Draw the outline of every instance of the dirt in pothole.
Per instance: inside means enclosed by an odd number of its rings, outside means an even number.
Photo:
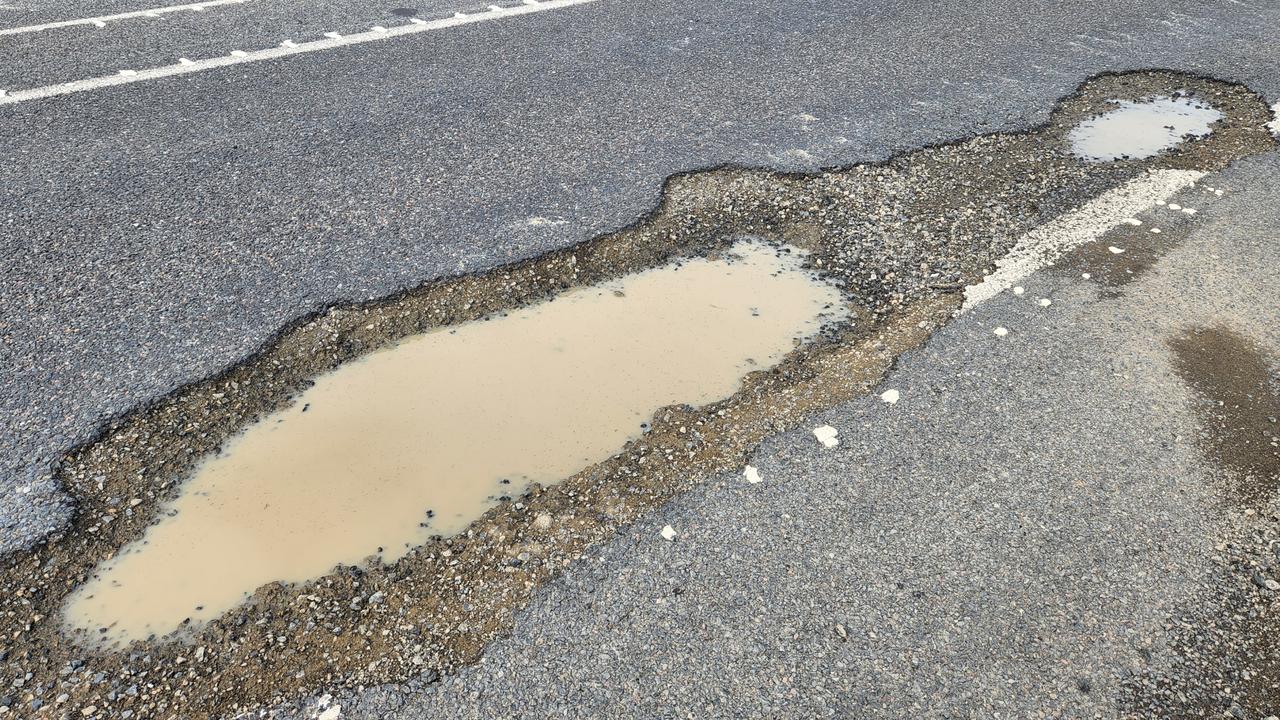
[[[545,303],[408,339],[326,374],[285,409],[261,420],[201,464],[155,526],[105,565],[69,600],[65,618],[92,643],[118,644],[173,632],[183,623],[222,616],[267,582],[306,582],[340,564],[391,563],[433,537],[458,534],[501,499],[520,494],[534,481],[550,485],[610,456],[640,434],[654,410],[678,400],[701,406],[732,395],[746,372],[771,369],[801,342],[849,314],[837,289],[802,269],[803,256],[790,250],[744,240],[715,260],[696,258],[571,292]]]
[[[71,526],[30,550],[8,557],[0,574],[0,664],[10,685],[3,698],[23,716],[84,715],[122,717],[220,717],[290,699],[312,691],[397,681],[431,671],[447,672],[476,660],[487,642],[510,626],[512,613],[565,564],[643,513],[704,478],[736,468],[763,438],[873,387],[900,353],[921,343],[960,306],[962,287],[983,277],[1023,233],[1151,169],[1218,170],[1235,159],[1273,148],[1267,104],[1242,86],[1173,73],[1147,72],[1096,77],[1058,105],[1049,124],[1029,133],[985,136],[910,153],[884,163],[803,175],[732,169],[690,173],[667,181],[659,208],[632,227],[520,263],[473,275],[442,279],[382,300],[330,309],[286,328],[251,358],[109,423],[95,440],[65,455],[56,476],[79,505]],[[254,422],[287,407],[320,376],[341,364],[414,335],[521,308],[574,288],[597,284],[679,259],[716,254],[745,236],[810,250],[808,267],[839,288],[853,316],[792,351],[774,369],[748,374],[734,396],[700,407],[675,406],[658,410],[645,433],[608,459],[588,466],[550,488],[537,485],[499,504],[457,536],[427,541],[388,565],[343,566],[311,582],[264,585],[245,603],[181,637],[138,642],[121,652],[92,649],[63,633],[62,606],[98,565],[141,536],[202,461]],[[1184,89],[1224,113],[1209,136],[1146,160],[1088,163],[1073,158],[1064,138],[1077,123],[1126,99],[1134,100]]]

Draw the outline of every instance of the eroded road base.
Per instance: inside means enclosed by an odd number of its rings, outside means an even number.
[[[760,439],[874,387],[900,353],[921,343],[960,306],[962,288],[980,280],[1023,234],[1152,169],[1213,170],[1273,146],[1266,103],[1244,87],[1175,73],[1148,72],[1096,77],[1058,105],[1048,125],[1026,133],[992,135],[906,154],[884,163],[807,175],[719,169],[670,179],[657,210],[631,228],[544,256],[478,275],[442,280],[385,300],[329,310],[284,330],[256,356],[111,423],[96,440],[66,455],[57,474],[79,508],[67,530],[8,560],[0,578],[0,629],[11,649],[1,657],[17,707],[34,716],[90,709],[97,715],[221,717],[319,690],[397,681],[431,671],[446,672],[473,661],[538,587],[591,545],[702,478],[739,467]],[[811,266],[838,284],[855,310],[852,320],[797,349],[773,371],[748,375],[740,392],[718,404],[660,410],[647,433],[617,455],[560,483],[499,505],[457,537],[428,542],[389,566],[345,567],[311,583],[261,587],[249,603],[179,637],[138,643],[122,653],[95,649],[64,632],[59,613],[65,599],[100,563],[140,536],[199,460],[257,419],[284,406],[322,372],[407,336],[530,304],[561,291],[656,266],[671,259],[713,253],[746,235],[811,250]],[[1211,135],[1152,159],[1084,163],[1067,152],[1065,136],[1080,120],[1106,110],[1114,100],[1137,100],[1183,91],[1213,104],[1223,115]]]

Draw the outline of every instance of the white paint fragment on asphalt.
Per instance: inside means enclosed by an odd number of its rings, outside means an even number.
[[[332,705],[326,709],[318,716],[317,720],[338,720],[341,716],[341,705]]]
[[[896,389],[889,389],[882,393],[880,397],[882,401],[888,404],[896,404],[900,398],[900,392]]]
[[[1202,178],[1206,173],[1190,170],[1154,170],[1102,194],[1079,207],[1024,234],[1008,254],[996,261],[996,270],[977,284],[965,288],[964,312],[991,298],[1036,271],[1054,262],[1066,252],[1085,243],[1095,241],[1108,230],[1163,201]]]
[[[1182,212],[1186,214],[1192,215],[1196,214],[1197,210],[1193,208],[1183,207]]]
[[[757,484],[763,481],[757,468],[747,464],[743,474],[749,484]]]
[[[1044,298],[1039,301],[1039,305],[1043,307],[1047,307],[1051,305],[1052,301],[1048,298]]]
[[[839,442],[837,438],[838,432],[835,428],[829,425],[825,425],[820,427],[813,429],[813,433],[820,443],[828,448],[837,446]]]
[[[1016,286],[1012,289],[1014,294],[1020,296],[1024,294],[1025,290],[1022,286]]]
[[[1280,101],[1271,106],[1273,116],[1273,120],[1265,126],[1275,135],[1280,136]]]
[[[1128,225],[1134,226],[1138,226],[1142,225],[1142,221],[1136,218],[1126,218],[1123,222]]]
[[[1007,335],[1009,331],[1004,327],[996,327],[993,332],[996,336],[1003,337]]]
[[[1152,228],[1151,227],[1150,232],[1154,234],[1159,234],[1162,232],[1160,228]]]
[[[1114,254],[1121,254],[1125,252],[1124,248],[1120,248],[1115,246],[1108,246],[1109,251]]]
[[[1177,211],[1182,209],[1182,206],[1176,203],[1169,203],[1167,206],[1169,209]]]
[[[662,528],[660,535],[666,540],[671,541],[675,538],[677,534],[674,528],[671,525],[667,525]]]
[[[1091,278],[1091,274],[1086,272],[1087,273],[1082,273],[1082,278],[1086,280],[1090,279]]]

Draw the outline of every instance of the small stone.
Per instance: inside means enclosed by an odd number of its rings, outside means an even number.
[[[1116,254],[1121,254],[1125,252],[1125,250],[1121,248],[1114,246],[1109,246],[1108,249],[1111,253]]]
[[[756,467],[747,464],[743,474],[749,484],[756,484],[762,482],[762,479]]]
[[[996,328],[993,332],[996,336],[1002,337],[1006,336],[1009,332],[1007,328],[1001,326]]]
[[[341,716],[341,705],[332,705],[326,709],[318,716],[317,720],[338,720]]]
[[[1152,228],[1151,227],[1150,232],[1154,234],[1159,234],[1162,232],[1160,228]]]
[[[896,404],[900,398],[900,392],[896,389],[889,389],[882,393],[880,397],[882,401],[888,404]]]
[[[369,597],[368,602],[371,605],[381,605],[385,600],[386,596],[383,591],[376,591]]]
[[[545,530],[550,528],[552,524],[552,516],[548,513],[543,512],[537,515],[534,520],[533,524],[536,529]]]
[[[1197,210],[1193,208],[1182,208],[1182,212],[1189,215],[1193,215],[1197,213]]]
[[[81,710],[82,715],[87,716],[85,717],[91,716],[96,713],[97,709],[96,706],[91,705],[83,708]]]
[[[1091,274],[1089,273],[1082,273],[1082,278],[1087,280],[1091,278]]]
[[[1044,298],[1039,301],[1039,305],[1043,307],[1047,307],[1051,305],[1052,301],[1048,298]]]
[[[1139,219],[1135,218],[1128,218],[1122,221],[1125,224],[1133,226],[1139,226],[1143,224]]]
[[[666,540],[671,541],[675,538],[677,534],[674,528],[669,525],[667,525],[662,528],[661,532],[661,536]]]
[[[829,425],[825,425],[814,429],[812,432],[821,444],[828,448],[837,446],[839,442],[837,438],[838,432],[835,428]]]
[[[1013,294],[1020,296],[1024,294],[1025,290],[1022,286],[1017,286],[1013,288]]]
[[[1177,211],[1182,209],[1180,205],[1175,203],[1169,203],[1167,206],[1169,209]]]

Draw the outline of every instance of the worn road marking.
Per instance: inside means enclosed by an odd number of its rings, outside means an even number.
[[[326,32],[326,39],[291,45],[283,45],[233,56],[225,56],[153,68],[130,71],[128,75],[118,74],[23,90],[10,90],[8,94],[0,97],[0,106],[99,89],[117,85],[194,73],[227,66],[268,60],[306,53],[333,49],[433,30],[438,30],[500,18],[507,18],[591,3],[597,0],[544,0],[535,5],[522,5],[506,8],[499,12],[492,11],[437,20],[421,24],[411,23],[380,31],[374,30],[348,35]]]
[[[38,25],[0,29],[0,36],[13,35],[38,32],[52,29],[88,25],[100,28],[105,26],[107,22],[140,17],[156,18],[163,14],[186,11],[201,11],[208,8],[225,5],[246,3],[250,0],[206,0],[203,2],[170,6],[95,17],[55,22]]]
[[[1011,251],[996,262],[996,270],[977,284],[966,288],[963,310],[967,310],[993,297],[1016,282],[1053,262],[1068,250],[1094,240],[1126,219],[1158,204],[1199,180],[1206,173],[1192,170],[1155,170],[1138,177],[1097,197],[1080,207],[1030,231],[1021,237]]]

